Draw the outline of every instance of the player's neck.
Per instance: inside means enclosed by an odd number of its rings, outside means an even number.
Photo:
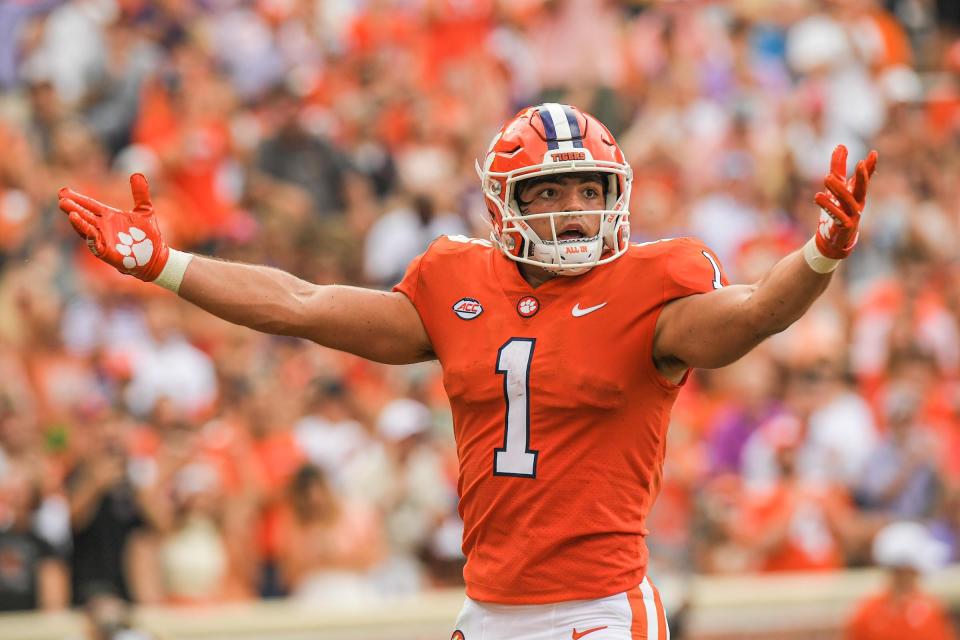
[[[516,263],[521,275],[531,287],[536,288],[557,276],[558,274],[536,266],[523,263]]]

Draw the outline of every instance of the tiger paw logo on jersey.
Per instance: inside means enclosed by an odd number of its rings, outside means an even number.
[[[452,635],[450,640],[465,640],[465,636],[462,631],[459,630],[455,630]]]
[[[528,318],[534,316],[539,311],[540,305],[539,301],[534,296],[527,296],[520,299],[517,305],[518,314],[522,317]]]
[[[466,320],[471,320],[479,316],[483,311],[482,304],[477,300],[473,298],[469,298],[465,297],[456,302],[452,308],[456,315],[460,318]]]

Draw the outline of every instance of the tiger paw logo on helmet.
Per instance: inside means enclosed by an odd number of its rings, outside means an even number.
[[[452,635],[450,640],[465,640],[465,636],[463,632],[459,630],[455,630]]]

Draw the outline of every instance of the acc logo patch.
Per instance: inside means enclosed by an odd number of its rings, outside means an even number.
[[[480,302],[475,299],[465,297],[456,302],[452,308],[458,317],[465,320],[471,320],[477,317],[483,312],[483,308]]]
[[[465,637],[462,631],[458,630],[455,630],[452,635],[450,640],[465,640]]]

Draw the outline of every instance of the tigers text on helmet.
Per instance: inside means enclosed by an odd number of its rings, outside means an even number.
[[[597,265],[608,263],[625,253],[629,244],[629,204],[632,171],[609,130],[596,118],[572,106],[553,103],[546,103],[522,110],[494,136],[482,165],[477,166],[492,224],[492,239],[506,256],[518,262],[534,265],[564,275],[578,275]],[[605,209],[575,212],[576,216],[598,216],[600,223],[597,235],[589,238],[561,239],[557,238],[558,218],[575,214],[561,211],[523,215],[516,196],[522,181],[539,177],[572,173],[590,173],[605,176]],[[551,235],[543,238],[530,226],[529,221],[538,218],[549,218]]]

